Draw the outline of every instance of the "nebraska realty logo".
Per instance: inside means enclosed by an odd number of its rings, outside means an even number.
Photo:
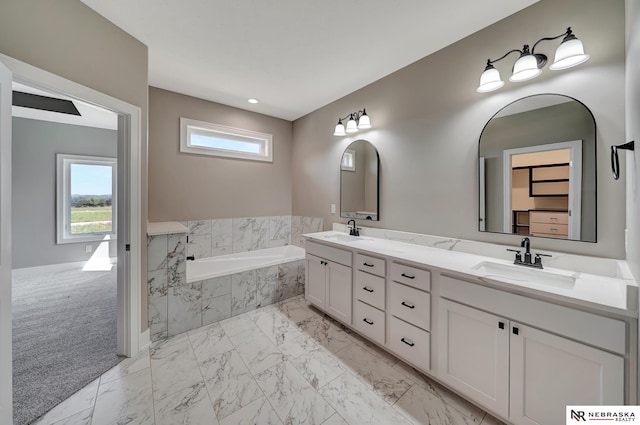
[[[595,421],[602,422],[602,421],[617,422],[629,422],[634,423],[640,416],[640,406],[626,406],[566,406],[566,425]]]

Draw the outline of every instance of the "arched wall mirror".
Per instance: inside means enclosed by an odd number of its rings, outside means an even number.
[[[591,242],[597,242],[596,143],[596,123],[591,111],[582,103],[571,97],[555,94],[541,94],[520,99],[508,105],[496,113],[485,126],[480,136],[479,149],[479,221],[480,231],[546,237]]]
[[[340,216],[344,218],[379,221],[379,157],[377,149],[369,142],[365,140],[357,140],[350,144],[343,153],[340,166],[341,183],[340,210]]]

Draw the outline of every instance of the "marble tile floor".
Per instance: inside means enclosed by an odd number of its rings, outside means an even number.
[[[342,326],[308,305],[302,296],[288,301],[256,310],[155,343],[149,349],[132,359],[127,359],[49,412],[36,423],[40,425],[91,425],[134,424],[154,425],[315,424],[365,424],[498,425],[502,423]]]

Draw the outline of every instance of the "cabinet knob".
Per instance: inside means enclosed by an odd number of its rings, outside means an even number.
[[[372,325],[375,323],[367,318],[364,318],[363,321],[368,324],[371,325]]]
[[[501,321],[500,321],[498,325],[499,329],[504,329],[505,327],[505,323]]]
[[[519,328],[517,327],[513,327],[512,332],[514,333],[512,334],[519,335]]]

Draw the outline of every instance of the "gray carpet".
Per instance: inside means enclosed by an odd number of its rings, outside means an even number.
[[[79,268],[30,276],[20,270],[14,271],[13,282],[13,369],[14,425],[32,424],[39,417],[115,365],[123,358],[116,356],[116,270],[115,265],[112,271],[83,272]]]

